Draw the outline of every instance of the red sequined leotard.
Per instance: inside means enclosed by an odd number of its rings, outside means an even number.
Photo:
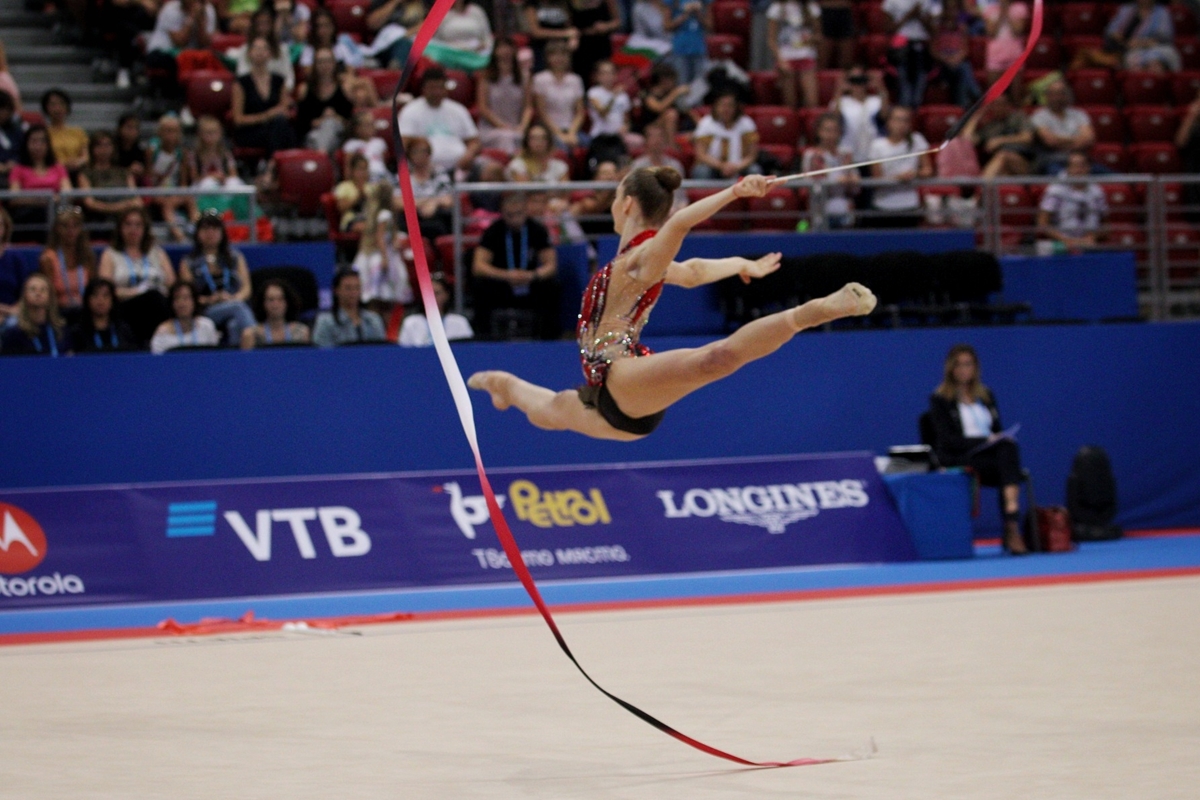
[[[599,387],[605,382],[609,366],[617,358],[649,355],[652,351],[638,340],[662,289],[664,280],[649,284],[638,281],[623,271],[614,283],[612,273],[614,262],[630,250],[653,237],[657,231],[647,230],[637,235],[605,266],[594,274],[584,292],[577,327],[577,335],[583,372],[589,387]]]

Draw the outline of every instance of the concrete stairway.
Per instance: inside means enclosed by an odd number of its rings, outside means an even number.
[[[21,91],[24,106],[31,110],[40,110],[40,97],[48,88],[57,87],[66,91],[73,101],[73,111],[70,122],[87,130],[114,129],[119,115],[129,109],[135,96],[135,89],[117,90],[111,80],[102,83],[93,81],[92,63],[102,53],[90,48],[62,43],[53,26],[53,19],[43,14],[26,11],[23,0],[0,0],[0,39],[5,46],[11,71]]]

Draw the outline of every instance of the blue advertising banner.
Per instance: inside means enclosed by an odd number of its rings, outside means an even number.
[[[465,471],[316,478],[203,482],[0,492],[0,609],[102,603],[181,600],[488,583],[513,581],[512,570],[491,528],[476,474]],[[914,560],[914,547],[868,453],[496,470],[491,480],[534,577],[550,580],[764,568],[816,564]]]

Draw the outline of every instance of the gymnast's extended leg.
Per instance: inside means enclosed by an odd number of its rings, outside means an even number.
[[[851,283],[831,295],[748,323],[726,338],[698,348],[673,350],[638,358],[619,359],[610,368],[607,384],[610,393],[623,413],[635,418],[649,416],[665,409],[689,393],[729,375],[744,365],[774,352],[800,331],[846,317],[869,314],[876,304],[875,298],[869,290],[857,283]]]
[[[468,387],[488,391],[496,408],[504,411],[512,405],[523,411],[534,426],[547,430],[569,430],[594,438],[631,441],[642,437],[612,428],[597,412],[584,406],[575,390],[556,392],[521,379],[505,371],[485,371],[473,374],[468,381]]]

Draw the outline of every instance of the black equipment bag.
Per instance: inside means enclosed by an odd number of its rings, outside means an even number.
[[[1068,479],[1066,493],[1068,510],[1073,526],[1073,537],[1075,541],[1091,541],[1117,539],[1123,535],[1122,529],[1113,523],[1117,510],[1117,490],[1109,457],[1102,447],[1089,445],[1081,448],[1075,456]]]

